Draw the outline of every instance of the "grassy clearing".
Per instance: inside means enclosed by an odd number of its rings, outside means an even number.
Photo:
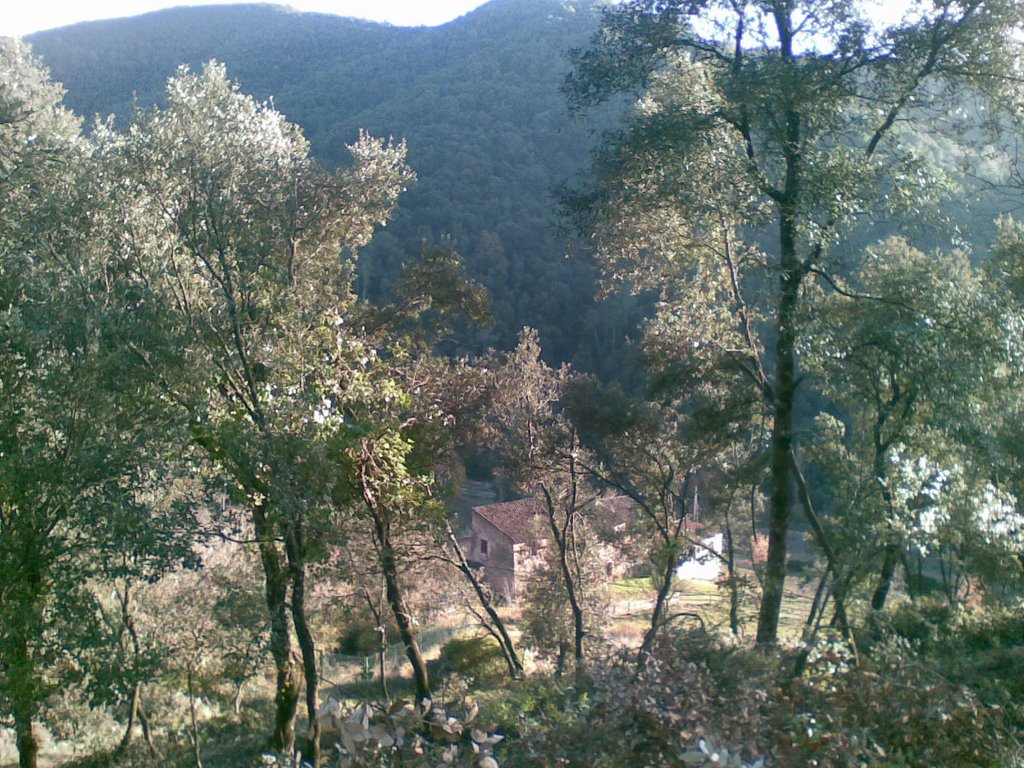
[[[729,591],[714,581],[680,580],[675,583],[669,606],[669,614],[698,614],[708,629],[728,627]],[[619,622],[625,621],[645,625],[649,619],[656,593],[650,577],[616,580],[611,584],[612,612]],[[788,579],[780,620],[780,638],[786,641],[799,638],[813,598],[814,586],[813,580],[803,580],[792,576]],[[759,601],[756,591],[748,590],[741,596],[740,615],[741,629],[753,628],[756,624]],[[624,628],[620,631],[609,632],[614,638],[620,635],[624,639],[636,633]],[[740,569],[738,575],[745,577],[752,583],[756,583],[753,571]]]
[[[648,596],[653,597],[656,591],[650,577],[642,577],[616,580],[610,583],[610,591],[614,597],[625,596],[629,596],[635,599]]]
[[[241,717],[229,716],[214,718],[200,724],[200,740],[203,768],[246,768],[259,765],[259,758],[265,742],[265,725],[271,716],[268,696],[266,701],[255,702],[254,708],[244,711]],[[194,768],[195,760],[192,743],[181,733],[171,735],[158,733],[156,744],[160,754],[153,755],[140,739],[126,751],[102,750],[84,758],[62,763],[49,763],[41,761],[41,765],[62,765],[66,768]]]

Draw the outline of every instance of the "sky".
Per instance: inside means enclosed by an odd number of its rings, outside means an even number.
[[[297,10],[327,13],[389,23],[400,26],[437,25],[450,21],[484,4],[485,0],[6,0],[6,6],[0,14],[0,36],[18,36],[84,21],[131,16],[173,6],[247,2],[262,2],[289,6]],[[894,20],[906,10],[910,0],[862,0],[865,8],[872,17]]]
[[[0,15],[0,36],[17,36],[83,21],[131,16],[173,6],[214,4],[221,2],[236,2],[240,0],[114,0],[15,0],[6,3]],[[442,24],[466,13],[483,4],[485,0],[275,0],[273,4],[287,5],[301,11],[312,11],[386,22],[401,26],[434,25]],[[246,0],[251,3],[268,0]]]

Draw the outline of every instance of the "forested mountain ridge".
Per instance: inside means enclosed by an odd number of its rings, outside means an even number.
[[[398,213],[363,254],[360,288],[370,296],[384,295],[400,263],[417,254],[423,242],[451,236],[473,274],[491,290],[496,324],[467,341],[467,347],[510,346],[522,325],[538,326],[547,354],[588,367],[628,324],[628,301],[595,306],[593,274],[585,258],[565,259],[569,238],[561,232],[552,190],[585,168],[601,126],[611,123],[600,114],[584,122],[570,118],[560,87],[566,68],[565,51],[586,43],[598,20],[593,0],[496,0],[440,27],[404,28],[265,5],[176,8],[127,19],[79,24],[30,36],[29,42],[68,92],[66,102],[80,116],[115,114],[119,126],[127,123],[134,103],[145,107],[160,100],[166,80],[181,63],[196,69],[211,57],[223,62],[244,91],[262,99],[272,98],[276,107],[302,127],[318,158],[329,166],[345,161],[345,145],[357,139],[360,130],[409,142],[408,158],[419,179],[401,199]]]

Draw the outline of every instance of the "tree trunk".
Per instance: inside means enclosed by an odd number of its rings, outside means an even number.
[[[587,682],[587,678],[586,663],[584,645],[586,632],[584,627],[582,610],[577,601],[573,606],[574,632],[574,651],[575,681],[578,688],[584,686]]]
[[[729,618],[731,633],[735,636],[739,635],[740,627],[739,623],[740,589],[735,566],[735,547],[729,509],[725,510],[725,539],[727,555],[727,570],[729,582],[730,595]]]
[[[36,711],[36,686],[31,651],[28,638],[23,631],[17,633],[11,648],[9,663],[7,669],[7,687],[10,692],[11,713],[14,717],[17,749],[19,757],[19,768],[37,768],[39,745],[34,732],[33,717]]]
[[[583,611],[579,598],[576,582],[572,575],[569,559],[571,516],[575,514],[575,508],[566,511],[566,524],[564,530],[559,530],[554,502],[547,488],[542,484],[541,488],[545,497],[548,513],[549,524],[554,538],[559,550],[559,562],[572,612],[574,633],[574,658],[577,681],[583,682],[586,666],[584,645],[586,632]]]
[[[872,595],[871,604],[872,610],[879,611],[884,608],[894,577],[899,560],[899,550],[896,545],[890,543],[885,546],[883,562],[877,585]]]
[[[161,756],[160,752],[157,748],[154,740],[150,720],[146,713],[141,700],[141,687],[140,689],[140,698],[138,706],[138,715],[143,731],[144,738],[151,754],[157,757]]]
[[[235,688],[235,692],[232,701],[232,705],[233,713],[237,716],[241,714],[243,691],[244,686],[247,681],[243,678]]]
[[[749,501],[750,521],[752,536],[752,541],[755,545],[759,541],[759,537],[757,525],[757,494],[759,483],[751,483],[749,494]]]
[[[379,509],[372,509],[377,539],[380,562],[385,582],[387,600],[393,614],[410,663],[412,667],[416,702],[431,698],[427,666],[417,640],[410,615],[405,605],[399,578],[396,556],[391,542],[387,522]]]
[[[773,419],[770,458],[770,477],[769,544],[756,639],[759,645],[776,643],[786,572],[786,554],[793,475],[793,413],[798,384],[796,347],[800,293],[807,266],[799,260],[797,249],[802,189],[802,123],[800,110],[786,95],[785,100],[782,150],[785,172],[783,188],[777,197],[779,232],[779,289],[775,329],[776,370],[772,390]],[[783,68],[780,74],[783,86],[792,85],[791,94],[796,92],[797,67],[795,63],[799,57],[792,49],[792,12],[785,5],[776,5],[773,14],[779,39]]]
[[[390,696],[387,681],[387,652],[388,646],[386,634],[386,629],[381,624],[378,655],[378,673],[381,690],[382,700],[386,702],[390,701]]]
[[[489,617],[510,667],[510,675],[514,680],[523,676],[524,668],[509,634],[503,622],[491,602],[482,585],[468,562],[448,519],[445,522],[448,540],[456,557],[456,564],[472,586],[482,607]]]
[[[829,569],[833,576],[832,592],[835,608],[835,617],[845,637],[853,644],[854,640],[849,624],[846,608],[846,593],[847,583],[841,571],[836,553],[829,540],[822,524],[814,508],[808,485],[795,456],[795,452],[791,452],[793,470],[799,492],[801,504],[816,540],[819,546],[825,554]]]
[[[190,708],[190,718],[191,734],[193,745],[193,756],[195,768],[203,768],[201,753],[201,746],[200,742],[197,718],[194,691],[194,672],[192,664],[190,663],[187,670],[187,684]]]
[[[270,619],[270,649],[276,668],[274,725],[270,740],[270,749],[289,755],[294,750],[295,732],[295,720],[298,706],[299,682],[294,663],[288,619],[287,595],[288,585],[287,574],[281,560],[281,554],[273,537],[273,530],[266,518],[266,510],[262,503],[253,507],[253,515],[265,580],[265,597]]]
[[[886,481],[888,464],[885,456],[891,441],[883,441],[882,430],[891,407],[883,409],[883,414],[878,417],[873,429],[874,453],[873,467],[883,500],[891,515],[895,518],[891,489]],[[890,541],[884,547],[883,561],[877,584],[872,595],[871,605],[872,611],[879,611],[883,609],[889,593],[900,557],[900,550],[894,542]],[[895,406],[895,399],[889,405]]]
[[[378,636],[378,657],[379,679],[381,687],[382,701],[386,702],[390,701],[390,697],[387,684],[386,674],[387,632],[382,615],[383,605],[379,610],[368,589],[364,589],[364,596],[376,624]]]
[[[138,661],[142,653],[142,646],[134,620],[131,597],[131,581],[126,579],[123,590],[120,594],[121,617],[123,625],[129,635],[134,659]],[[141,685],[137,683],[133,688],[128,715],[128,721],[125,733],[119,746],[120,751],[126,751],[133,738],[135,723],[140,705],[141,691]]]
[[[824,602],[827,602],[826,597],[826,588],[832,573],[832,569],[827,567],[820,578],[805,624],[802,634],[802,640],[805,644],[809,642],[815,631],[819,622],[819,614],[824,611]]]
[[[321,768],[321,749],[320,744],[321,724],[317,716],[319,708],[318,697],[318,678],[316,658],[315,643],[308,621],[305,603],[305,567],[303,533],[301,521],[294,521],[286,538],[286,548],[291,576],[291,614],[302,656],[305,682],[305,695],[308,719],[307,745],[305,754],[315,768]]]
[[[900,562],[902,566],[907,594],[911,601],[914,602],[924,594],[923,573],[923,559],[919,556],[913,556],[906,551],[901,549],[899,553]]]
[[[768,529],[769,542],[756,638],[757,644],[773,644],[777,641],[779,619],[783,597],[786,572],[787,548],[793,472],[792,449],[793,410],[797,386],[796,371],[796,317],[801,277],[795,257],[795,233],[786,224],[788,217],[784,215],[782,228],[783,238],[783,269],[776,342],[776,376],[774,388],[774,414],[771,446],[770,475],[771,492]]]
[[[519,679],[520,674],[513,660],[510,656],[498,631],[482,616],[474,610],[470,608],[469,610],[480,623],[489,636],[496,640],[502,653],[502,657],[505,662],[511,680]]]
[[[39,746],[34,731],[31,717],[20,714],[16,711],[15,717],[16,740],[19,759],[19,768],[37,768]]]
[[[665,559],[660,586],[652,612],[650,625],[646,632],[637,655],[636,675],[641,673],[652,653],[658,630],[660,629],[673,582],[676,563],[676,548],[668,544],[664,551]]]
[[[139,707],[140,695],[140,688],[137,684],[133,689],[128,711],[128,720],[124,735],[118,747],[118,752],[124,752],[129,747],[132,740]]]
[[[15,702],[14,708],[14,715],[17,747],[19,759],[19,768],[37,768],[39,746],[34,730],[30,709],[22,704]]]

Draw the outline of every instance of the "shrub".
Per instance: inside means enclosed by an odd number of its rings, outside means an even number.
[[[911,642],[922,652],[930,650],[948,632],[954,617],[953,609],[945,599],[935,598],[922,598],[915,601],[899,603],[887,609],[879,615],[872,617],[874,637],[878,638],[888,634],[894,634]]]
[[[967,651],[981,651],[1014,646],[1024,646],[1024,613],[1020,604],[1007,607],[973,612],[961,616],[961,620],[958,624],[958,640]]]
[[[346,626],[339,634],[337,645],[337,651],[341,654],[349,656],[367,656],[375,654],[379,651],[379,633],[371,621],[365,622],[353,622]]]
[[[799,576],[805,576],[814,575],[814,562],[794,558],[790,558],[787,562],[786,568],[788,574]]]
[[[530,681],[520,686],[510,686],[509,697],[522,706],[503,758],[506,768],[547,765],[585,768],[618,768],[628,766],[652,766],[757,765],[762,754],[750,736],[760,733],[763,719],[759,710],[765,699],[763,692],[749,686],[740,691],[718,690],[706,666],[686,659],[672,643],[661,643],[643,675],[635,676],[635,653],[620,654],[591,665],[593,684],[585,694],[551,681]],[[492,715],[491,703],[484,706],[488,716]]]
[[[885,669],[868,666],[837,675],[827,687],[801,680],[779,690],[773,712],[775,740],[773,751],[783,765],[857,766],[1001,766],[1005,747],[995,737],[999,732],[998,713],[983,705],[969,689],[949,682],[910,655],[899,664],[890,659]]]
[[[478,709],[473,705],[464,713],[454,714],[451,709],[433,705],[428,699],[415,706],[398,699],[387,710],[363,703],[346,713],[337,700],[329,699],[318,714],[326,735],[337,737],[337,756],[325,758],[324,765],[333,768],[432,768],[441,764],[466,768],[500,768],[492,749],[504,738],[475,725]],[[263,756],[262,765],[268,768],[296,768],[298,761],[289,757],[268,753]]]
[[[507,677],[507,666],[501,648],[495,639],[489,636],[451,638],[441,649],[438,667],[440,674],[457,674],[474,686],[491,687],[501,684]]]
[[[811,654],[805,678],[790,680],[794,649],[759,649],[737,644],[729,638],[695,632],[664,637],[648,670],[635,678],[630,654],[591,667],[594,684],[588,695],[535,682],[510,689],[503,702],[505,714],[522,704],[505,752],[505,767],[547,765],[611,768],[630,766],[750,765],[817,766],[880,768],[907,766],[1004,766],[1018,748],[1015,724],[1003,708],[990,706],[970,687],[947,677],[940,657],[922,655],[914,644],[893,633],[856,667],[851,650],[841,638],[825,638]],[[990,658],[992,665],[1007,665],[1020,658],[1016,646]]]

